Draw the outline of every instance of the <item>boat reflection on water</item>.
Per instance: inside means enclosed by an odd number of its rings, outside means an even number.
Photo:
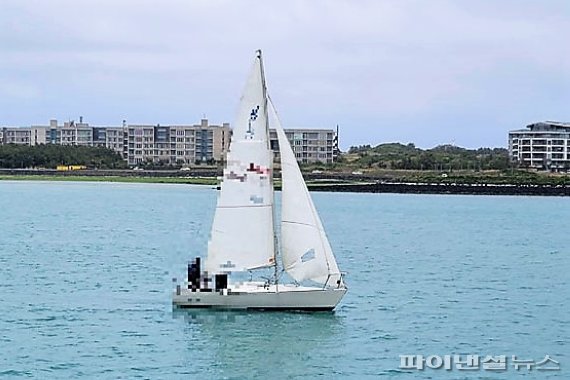
[[[327,350],[327,347],[338,346],[345,338],[344,318],[329,312],[308,313],[304,312],[263,312],[191,309],[193,310],[173,308],[173,317],[185,321],[184,338],[187,343],[187,362],[204,364],[204,355],[209,356],[209,374],[218,377],[243,378],[264,377],[280,378],[285,375],[291,377],[323,374],[324,368],[335,368],[334,352],[339,350]],[[316,364],[310,357],[324,357],[330,355],[330,359]],[[282,368],[281,374],[275,374],[275,368]]]

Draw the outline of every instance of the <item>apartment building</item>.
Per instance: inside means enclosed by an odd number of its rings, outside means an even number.
[[[127,130],[126,126],[124,127],[104,127],[96,129],[94,127],[94,138],[93,142],[94,146],[105,147],[114,151],[118,153],[126,160],[128,160],[127,144],[128,142]]]
[[[570,169],[570,123],[565,123],[550,121],[545,121],[531,124],[526,126],[526,129],[514,130],[509,132],[509,138],[508,147],[510,159],[514,162],[518,162],[522,167],[526,167],[546,170],[563,171]]]
[[[31,145],[32,140],[31,135],[32,132],[30,128],[8,127],[4,127],[2,132],[3,138],[3,143],[6,144]]]
[[[80,117],[79,122],[70,121],[59,125],[57,119],[50,120],[49,125],[20,128],[1,128],[0,143],[29,145],[48,144],[105,147],[111,149],[119,154],[132,166],[148,164],[187,165],[222,161],[228,149],[231,136],[231,130],[228,122],[221,125],[210,125],[207,119],[202,119],[198,125],[151,125],[127,124],[124,120],[122,126],[91,126]],[[338,131],[330,129],[286,129],[285,131],[299,163],[333,163],[338,154]],[[275,131],[270,131],[271,146],[277,157],[279,148]]]
[[[0,144],[36,145],[42,144],[46,144],[46,131],[45,127],[36,127],[34,126],[29,128],[11,127],[0,128]]]
[[[338,140],[338,130],[328,129],[285,129],[285,133],[290,143],[298,162],[303,163],[333,163],[339,155]],[[270,134],[271,146],[278,159],[279,146],[275,130],[271,129]]]
[[[148,163],[163,163],[171,165],[186,165],[218,161],[223,160],[229,146],[231,132],[228,122],[221,125],[209,125],[207,119],[202,119],[200,124],[190,125],[153,126],[149,125],[129,125],[127,129],[127,151],[128,163],[133,166]]]
[[[75,121],[65,122],[63,128],[57,128],[56,130],[60,135],[60,144],[63,145],[86,146],[93,146],[93,135],[94,129],[87,124],[82,122],[82,120],[78,123],[73,122]]]

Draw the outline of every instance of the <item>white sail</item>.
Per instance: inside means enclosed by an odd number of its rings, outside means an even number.
[[[258,51],[240,103],[238,114],[233,127],[233,134],[228,153],[210,237],[206,262],[206,270],[212,273],[246,270],[274,265],[275,252],[273,206],[273,157],[270,148],[267,115],[267,100],[261,53]]]
[[[271,102],[269,102],[270,123],[277,133],[281,159],[282,189],[281,254],[285,271],[298,282],[309,280],[328,286],[339,286],[342,280],[341,275],[325,232],[301,173],[295,156]]]

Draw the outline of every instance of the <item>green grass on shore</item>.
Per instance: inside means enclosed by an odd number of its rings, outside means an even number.
[[[155,183],[178,184],[187,184],[217,186],[218,182],[217,178],[207,177],[148,177],[134,176],[130,177],[112,176],[92,176],[70,175],[0,175],[0,181],[51,181],[74,182],[106,182],[129,183]],[[310,189],[313,185],[326,186],[332,186],[340,184],[350,184],[354,182],[346,181],[308,181],[307,184]],[[275,189],[281,190],[281,182],[278,178],[274,183]]]
[[[0,181],[5,180],[18,181],[23,180],[46,181],[68,181],[91,182],[109,182],[132,183],[159,183],[182,184],[217,185],[217,178],[193,177],[143,177],[135,176],[131,177],[109,176],[85,176],[63,175],[0,175]]]
[[[541,173],[517,170],[509,171],[456,171],[444,173],[433,171],[392,170],[377,170],[371,171],[367,170],[360,175],[352,175],[348,173],[329,172],[322,174],[332,176],[332,178],[315,178],[308,173],[305,173],[308,186],[329,186],[353,184],[362,184],[379,182],[412,183],[466,184],[478,184],[499,185],[503,184],[516,185],[548,185],[552,186],[565,185],[570,185],[570,175],[557,173]],[[165,177],[137,175],[104,175],[66,174],[0,174],[0,180],[68,181],[89,182],[151,183],[194,184],[215,186],[219,183],[216,177]],[[281,183],[280,179],[275,179],[275,187],[280,189]]]

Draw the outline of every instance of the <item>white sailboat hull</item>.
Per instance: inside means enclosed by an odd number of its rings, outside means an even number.
[[[331,289],[326,289],[314,287],[307,287],[290,285],[266,286],[262,283],[251,282],[235,286],[216,292],[192,291],[188,289],[181,289],[173,294],[173,305],[182,308],[207,308],[249,310],[288,310],[311,311],[332,311],[347,291],[346,287]]]

